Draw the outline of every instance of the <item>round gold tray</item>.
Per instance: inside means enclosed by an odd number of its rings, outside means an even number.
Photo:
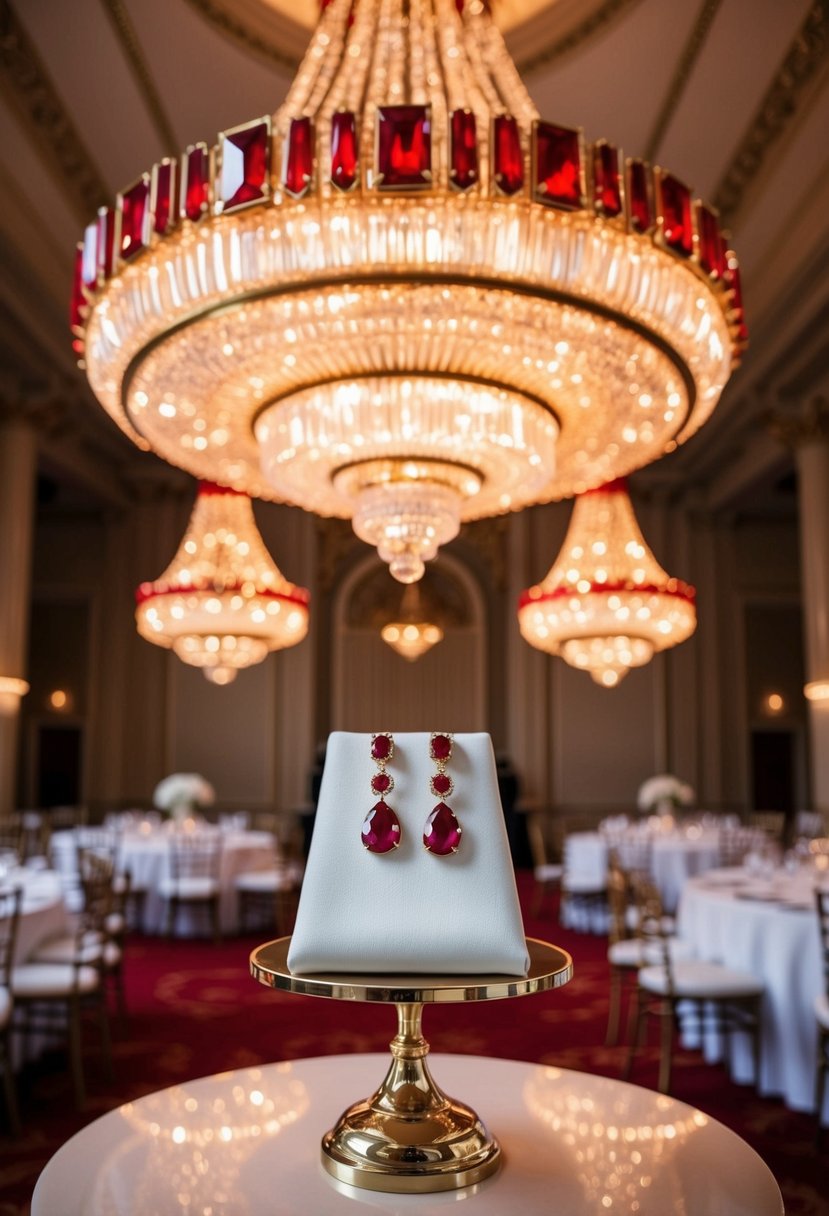
[[[421,1029],[423,1005],[504,999],[532,994],[564,985],[574,974],[569,953],[537,939],[527,938],[530,967],[525,978],[500,975],[438,975],[319,973],[301,975],[290,972],[286,961],[291,938],[281,938],[258,947],[250,955],[251,974],[264,985],[300,994],[332,999],[396,1004],[399,1031],[390,1044],[391,1062],[386,1077],[373,1096],[349,1107],[322,1140],[322,1161],[326,1170],[341,1182],[373,1190],[406,1193],[443,1191],[472,1185],[493,1174],[500,1165],[500,1147],[471,1108],[445,1095],[434,1082],[426,1062],[429,1048]]]

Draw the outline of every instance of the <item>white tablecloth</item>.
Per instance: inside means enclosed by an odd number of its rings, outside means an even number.
[[[134,886],[146,891],[141,928],[148,933],[159,933],[164,927],[165,902],[157,891],[160,881],[169,875],[171,826],[167,824],[159,827],[146,825],[146,830],[129,830],[120,836],[117,862],[119,870],[130,872]],[[220,925],[223,933],[234,933],[238,928],[238,902],[235,886],[236,877],[243,872],[272,867],[274,854],[274,838],[270,832],[222,831],[222,847],[220,865]],[[55,833],[52,843],[57,863],[62,870],[73,866],[74,841],[71,833]],[[193,923],[182,913],[177,922],[177,932],[204,931],[204,926]]]
[[[661,895],[666,912],[672,912],[676,909],[682,889],[688,878],[717,866],[719,859],[719,837],[717,831],[698,828],[653,835],[651,847],[651,873]],[[594,880],[600,886],[605,880],[611,843],[598,832],[580,832],[569,834],[566,841],[565,870]]]
[[[817,1033],[813,1003],[822,988],[822,963],[814,891],[815,875],[808,871],[792,876],[779,871],[773,878],[762,881],[739,869],[717,871],[686,883],[678,910],[678,934],[691,942],[698,957],[752,973],[767,985],[763,1008],[760,1093],[781,1096],[791,1109],[813,1111]],[[746,1045],[736,1041],[730,1067],[736,1081],[753,1082],[753,1063]],[[706,1042],[706,1056],[716,1059],[721,1044],[711,1040]],[[829,1094],[822,1115],[829,1120]]]
[[[14,966],[25,962],[37,947],[48,939],[61,936],[68,929],[68,915],[63,896],[63,889],[60,877],[57,873],[46,870],[31,870],[23,867],[9,872],[3,878],[2,887],[21,887],[23,892],[13,960]]]

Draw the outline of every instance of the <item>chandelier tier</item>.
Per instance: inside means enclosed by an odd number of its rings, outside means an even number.
[[[615,687],[630,668],[646,665],[656,652],[683,642],[696,630],[695,588],[670,576],[663,570],[644,541],[623,479],[578,496],[562,549],[543,582],[522,594],[519,605],[519,624],[522,635],[534,647],[559,656],[574,667],[586,671],[603,687]]]
[[[71,315],[75,342],[96,396],[133,441],[194,474],[257,496],[288,502],[322,515],[352,518],[357,534],[376,546],[400,581],[412,581],[462,522],[583,492],[657,459],[693,434],[712,412],[746,339],[737,261],[720,232],[716,214],[675,177],[602,142],[586,144],[580,131],[541,121],[481,0],[334,0],[326,7],[287,98],[275,115],[223,132],[212,149],[201,143],[145,173],[88,227],[77,257]]]
[[[202,669],[207,678],[218,685],[232,682],[239,670],[262,662],[269,652],[297,644],[307,634],[309,592],[288,582],[272,560],[257,529],[248,495],[207,482],[201,482],[186,533],[172,562],[158,580],[141,584],[137,591],[136,621],[139,634],[149,642],[172,649],[182,661]]]
[[[388,622],[381,629],[381,639],[406,660],[414,662],[443,640],[444,632],[440,625],[429,619],[429,613],[422,607],[417,586],[407,586],[404,592],[396,619]]]

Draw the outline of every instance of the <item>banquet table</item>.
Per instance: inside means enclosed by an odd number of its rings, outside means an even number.
[[[761,1038],[761,1073],[758,1087],[761,1094],[781,1096],[790,1109],[813,1111],[817,1037],[813,1001],[822,989],[822,962],[814,893],[816,874],[808,866],[793,874],[780,869],[764,879],[739,868],[715,871],[687,882],[678,909],[678,934],[690,942],[697,957],[754,974],[765,983]],[[755,1082],[750,1050],[740,1035],[732,1045],[730,1068],[735,1080],[746,1083]],[[708,1059],[720,1058],[722,1045],[717,1036],[707,1035],[704,1046]],[[822,1112],[824,1121],[829,1121],[829,1093]]]
[[[150,1094],[107,1114],[82,1130],[59,1150],[41,1173],[32,1199],[31,1216],[132,1216],[181,1210],[186,1195],[187,1210],[237,1216],[275,1216],[305,1212],[320,1216],[378,1211],[435,1216],[460,1199],[478,1216],[512,1213],[577,1216],[603,1211],[652,1216],[683,1210],[698,1216],[782,1216],[782,1196],[769,1170],[753,1150],[733,1132],[684,1103],[621,1081],[521,1062],[466,1056],[437,1056],[433,1060],[443,1088],[475,1106],[503,1146],[504,1164],[493,1178],[462,1190],[431,1194],[395,1194],[357,1189],[332,1178],[320,1166],[320,1139],[347,1104],[366,1092],[389,1060],[380,1054],[315,1058],[226,1073]]]
[[[6,873],[2,881],[3,888],[21,887],[22,896],[13,961],[14,966],[26,961],[36,948],[48,939],[63,935],[68,930],[68,914],[64,899],[60,875],[52,871],[19,867]]]
[[[124,831],[118,835],[117,869],[131,873],[133,886],[147,893],[143,900],[141,928],[146,933],[160,933],[164,926],[165,902],[159,892],[159,883],[170,874],[170,843],[173,827],[168,823],[157,825],[147,822]],[[221,831],[222,843],[220,863],[220,923],[223,934],[234,933],[238,928],[238,900],[234,883],[238,875],[247,871],[271,868],[276,844],[270,832],[231,829]],[[65,873],[73,873],[75,841],[71,832],[61,832],[54,835],[52,843],[57,866]],[[183,914],[177,920],[177,933],[189,933],[199,926]],[[207,825],[194,830],[217,833],[221,829]]]

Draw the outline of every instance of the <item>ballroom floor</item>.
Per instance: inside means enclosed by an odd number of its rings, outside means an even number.
[[[61,1055],[53,1054],[25,1072],[19,1083],[24,1133],[17,1142],[0,1134],[0,1216],[25,1216],[38,1172],[59,1145],[82,1126],[127,1099],[209,1073],[281,1059],[383,1050],[394,1029],[390,1009],[326,1002],[264,990],[247,976],[247,954],[263,935],[228,940],[221,945],[136,937],[127,945],[126,974],[130,1015],[127,1028],[114,1027],[115,1084],[104,1082],[91,1051],[87,1061],[89,1093],[85,1112],[75,1113]],[[624,1049],[603,1046],[608,982],[603,939],[569,932],[558,926],[554,901],[548,901],[539,920],[530,917],[531,877],[519,876],[527,933],[555,941],[573,953],[577,974],[567,987],[509,1006],[497,1002],[468,1009],[438,1008],[426,1010],[424,1029],[434,1051],[461,1052],[527,1060],[619,1077]],[[698,1106],[742,1135],[766,1160],[782,1187],[788,1216],[827,1216],[829,1211],[829,1132],[821,1156],[813,1151],[813,1120],[731,1083],[720,1068],[702,1066],[696,1053],[678,1052],[672,1089],[675,1097]],[[632,1080],[648,1087],[656,1084],[656,1050],[650,1049],[643,1054]],[[94,1048],[94,1031],[86,1040]]]

